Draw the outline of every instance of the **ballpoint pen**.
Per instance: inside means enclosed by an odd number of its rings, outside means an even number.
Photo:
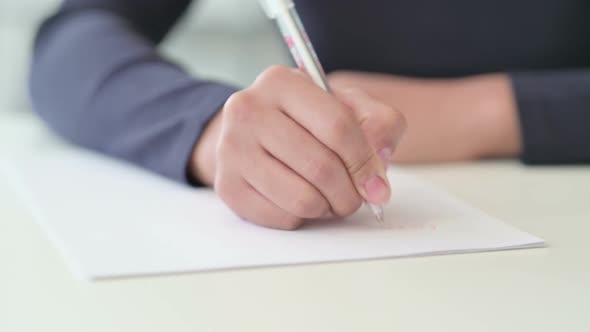
[[[258,0],[269,18],[276,21],[286,43],[290,50],[291,54],[299,68],[307,73],[317,85],[330,93],[330,88],[327,82],[326,76],[322,66],[302,24],[294,4],[292,0]],[[365,201],[366,204],[375,216],[380,224],[384,224],[384,215],[383,208],[379,205],[371,204]]]

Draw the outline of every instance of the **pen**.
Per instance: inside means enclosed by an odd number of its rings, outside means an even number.
[[[292,0],[259,0],[262,6],[269,18],[276,21],[287,45],[298,67],[309,74],[313,81],[327,92],[331,92],[322,66],[302,24],[294,4]],[[365,201],[365,203],[375,216],[380,224],[384,224],[384,215],[383,208],[379,205],[371,204]]]

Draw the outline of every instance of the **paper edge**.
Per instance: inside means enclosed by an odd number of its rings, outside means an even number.
[[[75,258],[68,254],[64,244],[58,240],[60,238],[47,225],[48,223],[43,216],[43,214],[39,208],[34,195],[24,185],[26,182],[22,180],[22,174],[17,169],[15,163],[5,159],[0,159],[0,175],[3,175],[9,186],[27,209],[26,213],[29,214],[47,237],[50,243],[54,246],[65,263],[67,269],[73,274],[75,279],[80,280],[94,280],[91,274],[85,272]]]
[[[468,249],[431,251],[419,253],[402,255],[385,255],[379,256],[344,259],[336,259],[326,260],[319,262],[304,262],[276,263],[248,265],[238,265],[230,267],[226,267],[195,269],[180,271],[171,271],[156,273],[119,273],[116,275],[100,274],[96,274],[90,277],[88,281],[103,282],[141,278],[151,278],[168,277],[186,275],[193,275],[207,273],[213,273],[229,271],[243,271],[265,269],[288,267],[313,266],[327,264],[334,264],[364,262],[387,260],[394,260],[413,258],[420,258],[464,255],[476,253],[492,253],[496,252],[546,248],[548,247],[545,241],[533,242],[513,246],[495,247],[485,248],[487,247]]]

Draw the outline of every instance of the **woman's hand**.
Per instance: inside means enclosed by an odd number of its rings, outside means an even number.
[[[402,112],[407,119],[408,129],[395,152],[393,161],[410,163],[456,161],[495,157],[515,157],[521,152],[520,133],[515,103],[509,78],[503,74],[491,74],[459,79],[420,79],[404,78],[390,75],[353,72],[336,72],[329,76],[330,85],[337,90],[352,88],[361,89],[382,102]]]
[[[388,202],[391,193],[384,168],[405,127],[404,116],[360,91],[342,91],[332,96],[317,86],[300,70],[278,66],[265,70],[250,87],[235,94],[228,100],[220,113],[210,123],[196,146],[191,165],[191,172],[199,180],[207,184],[213,184],[217,193],[234,212],[244,219],[272,228],[293,229],[300,227],[306,220],[350,215],[358,209],[363,199],[376,204]]]

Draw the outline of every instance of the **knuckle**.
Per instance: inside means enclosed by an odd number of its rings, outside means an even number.
[[[256,99],[249,91],[243,90],[244,91],[237,92],[230,96],[230,97],[226,102],[223,109],[224,117],[231,121],[244,121],[250,118],[255,110],[257,109],[256,104]]]
[[[309,191],[305,191],[293,200],[293,213],[297,216],[303,218],[314,218],[322,215],[325,211],[325,209],[322,198],[315,193],[311,190],[307,190]]]
[[[349,117],[343,116],[339,116],[333,120],[328,131],[329,139],[332,144],[336,146],[340,146],[346,143],[347,138],[350,134],[352,127],[351,119]]]
[[[399,128],[403,129],[407,126],[407,122],[405,117],[402,112],[388,105],[381,105],[378,111],[382,114],[383,122],[389,126],[395,128]]]
[[[336,157],[328,154],[328,155],[321,157],[323,158],[311,159],[309,160],[306,166],[306,170],[305,171],[309,179],[309,181],[315,185],[321,185],[329,182],[331,178],[335,173],[335,165],[337,162]]]
[[[362,124],[363,131],[371,143],[377,148],[385,146],[389,146],[399,140],[404,133],[407,125],[405,117],[402,113],[387,105],[383,105],[377,107],[376,112],[372,113],[370,119]]]
[[[396,112],[393,108],[388,105],[380,103],[375,102],[370,105],[370,112],[367,113],[367,117],[372,121],[387,125],[392,123],[397,117]]]
[[[261,74],[258,76],[257,81],[263,83],[269,83],[274,84],[277,82],[285,81],[294,76],[294,72],[293,68],[281,65],[273,65],[267,69]]]

